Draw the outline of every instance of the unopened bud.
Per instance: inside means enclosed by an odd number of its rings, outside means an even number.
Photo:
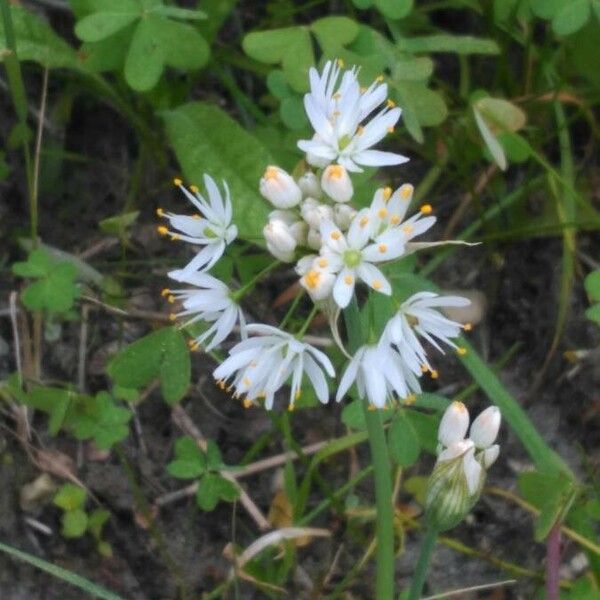
[[[298,179],[297,183],[300,188],[302,192],[304,197],[311,197],[317,199],[321,197],[322,193],[321,187],[318,178],[313,171],[307,171]]]
[[[319,230],[314,229],[310,228],[307,235],[307,244],[309,248],[316,250],[320,250],[322,245],[322,238]]]
[[[453,402],[445,411],[440,423],[438,433],[438,439],[443,445],[448,447],[464,439],[469,425],[469,414],[465,405],[460,402]]]
[[[336,204],[334,207],[334,222],[342,231],[346,231],[349,227],[357,212],[354,208],[346,204]]]
[[[495,406],[490,406],[481,413],[478,416],[472,423],[469,436],[477,448],[482,449],[490,447],[496,440],[501,422],[501,414],[499,408]]]
[[[301,201],[302,197],[302,192],[292,177],[284,170],[275,166],[269,166],[260,180],[259,187],[260,193],[276,207],[284,209],[293,207]]]
[[[328,205],[319,203],[313,198],[308,198],[302,203],[301,210],[300,208],[302,217],[311,228],[319,229],[320,225],[323,220],[332,220],[334,215],[332,207]]]
[[[334,164],[328,166],[323,173],[321,181],[321,187],[326,194],[336,202],[347,202],[352,198],[353,192],[353,185],[346,169],[342,166],[338,164]]]
[[[289,226],[283,220],[277,219],[271,219],[267,225],[263,229],[263,234],[267,243],[267,248],[272,255],[283,262],[292,262],[294,259],[294,253],[297,243],[295,238]]]

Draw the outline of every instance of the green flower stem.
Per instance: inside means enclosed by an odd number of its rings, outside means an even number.
[[[313,305],[312,309],[301,328],[297,333],[296,336],[299,340],[303,337],[318,311],[318,307],[315,305]]]
[[[418,561],[413,578],[408,598],[407,600],[420,600],[422,596],[422,592],[431,557],[437,541],[438,531],[432,527],[427,527],[423,540]]]
[[[292,302],[286,314],[281,322],[279,326],[280,329],[284,329],[287,324],[294,313],[305,293],[305,289],[301,289]]]
[[[379,600],[392,600],[394,596],[394,536],[392,494],[391,471],[386,439],[380,412],[370,410],[366,399],[363,405],[371,453],[371,460],[374,471],[376,506],[376,537],[377,541],[376,556],[377,564],[375,598]],[[361,325],[360,316],[356,300],[354,297],[348,308],[344,311],[344,315],[350,351],[355,353],[363,343],[364,335]]]
[[[280,261],[274,261],[255,275],[252,279],[237,290],[236,290],[231,293],[231,297],[235,302],[239,302],[248,292],[252,290],[259,281],[270,272],[278,266],[280,265]]]

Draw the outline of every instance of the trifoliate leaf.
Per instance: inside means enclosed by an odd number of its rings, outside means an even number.
[[[182,479],[193,479],[199,476],[206,471],[207,466],[206,455],[199,449],[197,442],[190,437],[180,437],[175,444],[175,459],[168,464],[167,468],[168,472],[174,477]]]
[[[140,18],[141,14],[139,7],[133,1],[132,6],[128,6],[127,2],[123,2],[122,10],[117,12],[100,12],[89,15],[78,21],[75,27],[75,32],[78,38],[85,42],[96,42],[107,38],[124,28],[135,20]]]
[[[82,508],[85,503],[87,493],[85,489],[70,483],[67,483],[62,486],[54,497],[53,502],[55,505],[66,511],[73,511]]]
[[[215,473],[208,473],[200,480],[196,496],[196,500],[198,505],[202,510],[211,511],[215,508],[219,501],[222,500],[230,502],[235,500],[239,494],[237,487],[231,482],[225,479],[221,476]]]
[[[87,530],[88,522],[87,514],[82,509],[76,509],[64,513],[61,520],[62,525],[61,534],[67,538],[77,538],[83,536]]]

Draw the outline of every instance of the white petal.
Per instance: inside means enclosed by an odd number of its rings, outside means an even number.
[[[355,284],[355,272],[345,267],[338,275],[333,288],[333,297],[337,305],[341,308],[346,308],[350,302],[354,292]]]
[[[350,387],[355,380],[366,348],[363,346],[358,350],[350,361],[339,383],[336,395],[336,402],[339,402],[343,398]]]

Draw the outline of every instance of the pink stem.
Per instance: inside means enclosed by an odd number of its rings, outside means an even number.
[[[558,521],[551,529],[547,539],[546,575],[546,600],[559,600],[559,591],[560,577],[559,575],[560,561],[561,531],[560,530],[561,525]]]

